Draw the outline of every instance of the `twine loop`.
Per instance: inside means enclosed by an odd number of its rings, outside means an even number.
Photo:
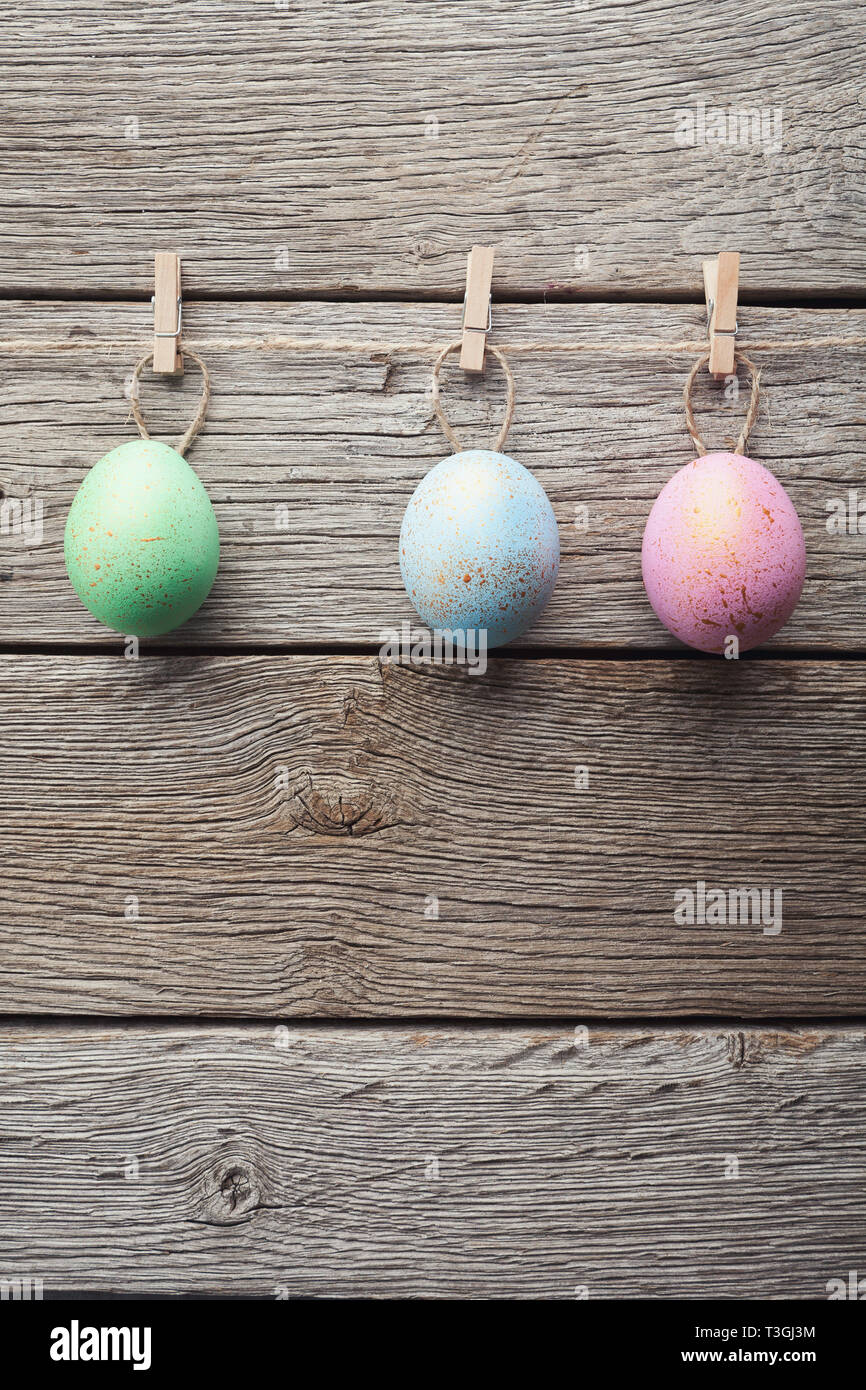
[[[177,452],[183,457],[203,425],[210,400],[210,380],[208,371],[202,358],[186,347],[182,354],[184,359],[194,362],[200,369],[202,376],[202,391],[195,417],[190,425],[175,447]],[[136,365],[132,377],[130,392],[131,409],[142,439],[147,439],[151,437],[145,424],[141,409],[139,395],[139,383],[140,375],[145,366],[153,360],[152,351],[140,359]]]
[[[751,379],[751,391],[749,404],[743,427],[733,452],[743,455],[748,437],[757,419],[760,396],[759,384],[760,380],[760,372],[751,359],[740,352],[735,352],[735,364],[742,363],[749,371]],[[691,402],[691,393],[695,379],[699,371],[709,360],[710,353],[706,351],[692,366],[685,383],[683,393],[687,430],[700,455],[705,455],[708,451],[704,442],[697,429]]]
[[[462,339],[454,341],[441,350],[435,360],[432,371],[432,385],[431,396],[434,413],[447,439],[457,453],[463,452],[463,447],[446,416],[440,400],[439,377],[441,367],[447,357],[460,348]],[[486,350],[493,355],[502,368],[506,381],[506,408],[502,426],[492,447],[494,452],[501,452],[513,421],[515,402],[515,387],[513,375],[503,352],[493,344],[487,343]]]

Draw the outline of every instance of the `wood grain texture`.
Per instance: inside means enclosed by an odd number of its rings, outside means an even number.
[[[866,1153],[863,1029],[634,1029],[510,1028],[72,1027],[59,1026],[0,1030],[0,1206],[3,1274],[43,1278],[46,1290],[240,1294],[263,1297],[632,1298],[827,1298],[827,1282],[866,1264],[862,1182]]]
[[[866,336],[864,311],[749,308],[749,301],[862,304],[866,287],[865,30],[856,0],[821,7],[770,0],[730,24],[708,0],[594,5],[545,0],[154,3],[10,0],[0,17],[2,387],[0,424],[0,1014],[0,1278],[42,1278],[47,1292],[458,1298],[827,1297],[827,1282],[866,1268],[864,1028],[826,1022],[866,1010],[865,663],[845,660],[548,660],[544,653],[641,648],[668,658],[676,645],[655,620],[640,585],[640,537],[651,502],[691,453],[679,401],[688,355],[567,356],[557,341],[657,343],[704,337],[701,259],[726,248],[742,251],[740,327],[748,340]],[[564,547],[559,587],[523,658],[495,661],[486,674],[382,666],[369,652],[411,612],[400,581],[396,542],[404,505],[425,471],[448,451],[429,408],[432,351],[459,333],[459,304],[463,287],[467,249],[478,241],[496,245],[494,343],[540,340],[550,352],[513,356],[519,403],[508,450],[534,470],[553,500]],[[214,402],[191,458],[215,502],[224,544],[220,576],[204,611],[159,651],[135,660],[81,608],[64,575],[61,538],[67,509],[88,466],[134,432],[124,395],[136,356],[150,349],[153,252],[183,256],[185,336],[212,368]],[[866,534],[829,534],[828,506],[863,499],[864,350],[791,348],[763,356],[765,395],[751,450],[779,475],[803,518],[810,564],[801,607],[765,656],[866,652]],[[766,936],[760,922],[677,926],[675,893],[697,885],[782,891],[782,931]],[[480,382],[446,370],[445,405],[468,444],[494,437],[503,403],[494,364]],[[195,411],[198,375],[143,389],[153,435],[174,440]],[[707,440],[730,447],[744,407],[705,382],[697,403]],[[682,146],[676,131],[700,107],[719,108],[747,139]],[[352,351],[219,349],[212,340],[279,335],[367,343]],[[541,302],[693,295],[694,305]],[[9,350],[14,339],[58,339],[66,350]],[[241,646],[321,651],[322,655],[240,655]],[[117,657],[72,653],[95,641],[116,646]]]
[[[65,0],[8,0],[3,9],[4,176],[0,188],[0,287],[151,294],[152,254],[157,248],[182,254],[186,293],[462,293],[467,250],[478,241],[497,245],[496,293],[699,292],[702,257],[724,248],[744,251],[742,291],[863,293],[866,267],[862,229],[866,182],[862,76],[866,42],[857,0],[838,0],[830,7],[770,0],[719,29],[718,6],[704,0],[598,4],[519,0],[424,4],[261,1],[84,5]],[[723,112],[723,143],[678,144],[677,131],[700,104]],[[739,143],[741,112],[767,122],[759,138]]]
[[[222,535],[222,568],[203,610],[172,639],[176,644],[363,644],[378,650],[382,631],[414,616],[400,578],[397,540],[404,507],[423,474],[450,450],[433,416],[428,388],[434,350],[459,334],[459,309],[432,305],[191,305],[185,319],[186,341],[205,352],[214,390],[208,420],[189,457],[213,497]],[[506,449],[534,471],[550,495],[559,522],[563,557],[558,587],[541,622],[521,640],[527,647],[649,647],[667,651],[678,645],[654,617],[640,578],[640,544],[646,518],[661,487],[695,452],[685,430],[681,395],[690,355],[568,355],[552,351],[511,357],[517,384],[517,416]],[[19,354],[6,358],[0,413],[0,485],[12,499],[32,497],[44,505],[42,542],[23,532],[0,537],[0,641],[121,642],[83,609],[66,578],[61,547],[66,513],[87,468],[109,449],[136,434],[124,395],[136,356],[152,345],[150,306],[30,303],[7,305],[3,333],[12,340],[72,342],[74,350]],[[866,413],[862,347],[755,353],[764,369],[764,395],[750,450],[779,476],[799,510],[807,539],[808,567],[804,593],[794,617],[772,644],[775,649],[866,650],[866,515],[859,535],[827,533],[828,505],[855,490],[866,513],[862,428]],[[658,344],[702,339],[706,325],[703,306],[498,306],[493,340],[498,343]],[[458,433],[470,446],[495,437],[505,408],[502,375],[492,362],[481,382],[448,363],[443,374],[443,402]],[[866,337],[866,312],[750,309],[740,312],[745,341]],[[200,377],[192,370],[179,382],[146,380],[141,394],[153,435],[174,442],[196,410]],[[711,447],[733,447],[745,412],[746,391],[734,402],[705,376],[694,397],[699,425]],[[213,341],[275,336],[369,344],[357,352],[217,350]],[[429,352],[376,350],[375,344],[429,344]],[[575,527],[578,508],[586,508],[588,530]]]
[[[866,669],[853,662],[499,661],[483,677],[440,667],[408,668],[348,657],[6,657],[0,663],[4,736],[0,762],[5,811],[0,840],[0,1008],[3,1012],[363,1017],[588,1015],[595,1017],[856,1015],[866,1007],[866,868],[863,861]],[[709,888],[782,891],[782,930],[768,935],[759,921],[677,925],[676,892]]]

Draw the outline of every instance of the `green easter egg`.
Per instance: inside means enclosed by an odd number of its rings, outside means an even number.
[[[67,517],[64,541],[65,564],[71,583],[82,602],[102,623],[125,634],[152,637],[167,633],[188,620],[203,603],[212,586],[219,563],[219,529],[210,499],[200,479],[182,456],[164,443],[143,439],[126,443],[108,453],[91,468],[78,490]]]

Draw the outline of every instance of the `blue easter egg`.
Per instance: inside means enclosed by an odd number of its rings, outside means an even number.
[[[522,634],[537,620],[553,592],[559,568],[559,537],[554,513],[544,489],[524,466],[503,454],[482,449],[456,453],[435,466],[422,480],[407,505],[400,533],[400,563],[405,588],[417,612],[430,628],[447,631],[486,630],[488,647],[498,646]]]

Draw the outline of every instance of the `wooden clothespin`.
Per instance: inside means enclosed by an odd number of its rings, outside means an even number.
[[[717,258],[703,262],[703,268],[710,353],[708,369],[717,380],[734,372],[735,350],[735,337],[737,330],[737,307],[740,252],[720,252]]]
[[[182,309],[180,257],[173,253],[157,252],[155,256],[155,290],[152,300],[154,313],[153,372],[178,375],[183,373],[183,361],[180,349],[180,340]]]
[[[495,247],[472,246],[468,258],[460,359],[460,366],[467,372],[483,372],[486,337],[492,326],[491,287]]]

